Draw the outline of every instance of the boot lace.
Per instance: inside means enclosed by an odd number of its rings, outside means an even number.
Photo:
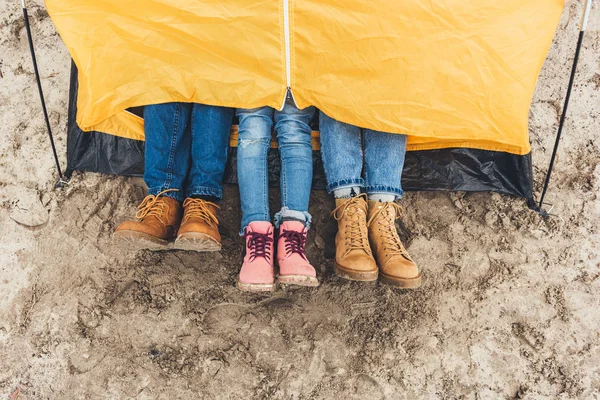
[[[273,239],[270,234],[261,233],[255,232],[248,232],[246,235],[248,241],[248,245],[250,252],[250,261],[252,261],[258,257],[262,257],[271,262],[271,248],[273,241]]]
[[[305,251],[305,247],[307,239],[307,234],[304,232],[293,231],[284,229],[281,235],[285,240],[285,245],[286,255],[288,256],[294,253],[299,254],[302,258],[306,259]]]
[[[366,226],[360,223],[366,215],[363,204],[366,199],[366,194],[361,194],[352,198],[351,198],[338,206],[331,214],[337,221],[339,221],[346,216],[348,221],[345,236],[347,251],[346,249],[345,255],[349,254],[352,250],[361,250],[370,255],[372,255],[368,240],[368,234],[366,231]]]
[[[168,189],[163,191],[162,191],[156,195],[150,195],[146,196],[142,202],[138,207],[138,211],[136,213],[136,218],[140,221],[146,218],[151,216],[155,217],[164,224],[163,218],[169,207],[167,203],[161,198],[165,193],[169,192],[178,191],[178,189]]]
[[[194,198],[188,198],[184,201],[183,206],[184,210],[185,210],[183,222],[185,222],[191,218],[198,218],[204,221],[210,226],[214,226],[218,225],[218,219],[209,207],[213,207],[217,209],[220,207],[214,203],[206,201],[202,199]]]
[[[400,255],[404,257],[408,260],[412,260],[401,241],[396,230],[394,221],[403,215],[403,210],[401,206],[393,202],[388,202],[379,207],[368,220],[367,224],[369,228],[375,223],[380,226],[378,228],[382,233],[384,243],[384,250],[387,255]]]

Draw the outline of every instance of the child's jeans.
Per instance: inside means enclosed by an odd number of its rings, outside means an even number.
[[[349,188],[354,186],[363,188],[367,194],[389,194],[399,198],[403,195],[401,179],[406,153],[406,135],[387,133],[366,129],[361,136],[361,128],[335,120],[321,112],[319,116],[320,132],[321,154],[327,181],[327,191],[331,193],[337,189]]]
[[[186,197],[201,196],[222,197],[222,181],[227,158],[228,142],[234,109],[189,103],[165,103],[144,107],[145,153],[145,166],[144,179],[149,188],[149,194],[155,195],[167,189],[179,189],[164,195],[182,202]]]
[[[294,104],[287,102],[283,110],[279,111],[266,107],[251,109],[237,109],[239,120],[239,137],[237,153],[238,182],[241,200],[242,218],[242,235],[250,222],[259,221],[270,221],[268,189],[268,170],[267,157],[271,141],[271,130],[274,122],[281,162],[280,181],[282,209],[275,216],[275,225],[279,226],[283,219],[299,220],[309,227],[311,219],[308,209],[312,182],[312,150],[310,122],[315,112],[314,106],[299,110]]]

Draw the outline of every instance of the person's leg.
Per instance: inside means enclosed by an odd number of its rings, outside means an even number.
[[[279,231],[277,257],[280,271],[278,281],[283,284],[295,284],[305,286],[318,286],[315,269],[308,261],[305,252],[308,231],[310,227],[311,217],[308,211],[312,182],[313,165],[312,158],[312,143],[310,122],[314,116],[315,110],[313,106],[300,110],[292,102],[288,102],[281,111],[275,111],[275,125],[281,162],[280,182],[282,209],[275,215],[275,224]]]
[[[393,201],[397,198],[401,198],[403,193],[401,183],[401,177],[403,169],[406,151],[406,135],[396,134],[392,134],[370,130],[366,130],[364,135],[366,192],[371,200],[375,195],[377,199],[381,198],[389,201]]]
[[[274,270],[274,229],[270,221],[268,190],[268,169],[267,158],[271,140],[271,130],[273,123],[274,109],[267,107],[252,109],[238,109],[237,114],[239,118],[239,134],[237,154],[238,185],[240,194],[242,213],[242,230],[246,243],[246,250],[243,264],[239,273],[237,285],[240,290],[249,291],[271,291],[275,289]]]
[[[221,238],[218,228],[218,220],[216,214],[218,206],[214,203],[222,197],[222,181],[226,164],[230,131],[233,114],[233,109],[199,104],[193,104],[191,115],[191,145],[188,151],[191,155],[190,169],[185,184],[185,195],[186,199],[183,204],[184,214],[175,244],[175,248],[187,250],[202,251],[219,251],[221,247]]]
[[[364,137],[365,147],[365,167],[366,189],[369,200],[369,239],[380,269],[380,275],[383,282],[399,287],[412,288],[420,286],[421,282],[421,275],[419,269],[409,255],[400,239],[395,226],[395,220],[401,216],[401,207],[393,201],[402,196],[401,178],[406,152],[406,136],[367,130]]]
[[[128,221],[120,224],[115,233],[115,238],[127,244],[127,248],[144,249],[165,249],[169,241],[176,236],[182,216],[181,205],[184,194],[184,183],[189,169],[191,137],[186,131],[191,111],[191,105],[184,103],[168,103],[146,106],[144,113],[144,126],[146,139],[145,146],[145,166],[144,179],[149,188],[149,194],[138,208],[137,221]]]
[[[270,222],[268,191],[268,168],[267,159],[270,146],[274,110],[268,106],[254,109],[238,109],[237,113],[239,120],[239,134],[237,152],[237,161],[238,183],[240,195],[242,214],[242,234],[250,222],[257,221]]]
[[[365,182],[361,176],[363,167],[363,154],[360,128],[334,120],[321,112],[320,120],[321,153],[327,181],[327,190],[336,197],[336,207],[333,214],[338,223],[338,231],[336,238],[335,270],[337,275],[347,279],[363,281],[372,281],[378,278],[378,269],[369,245],[367,223],[367,204],[364,196],[359,193]]]
[[[336,120],[321,112],[319,116],[320,134],[321,154],[327,181],[327,191],[334,194],[336,198],[341,198],[355,196],[359,194],[365,183],[362,177],[363,163],[363,149],[360,128]]]
[[[191,163],[186,191],[186,197],[209,196],[220,200],[222,196],[222,182],[226,164],[229,145],[229,139],[233,114],[233,108],[212,106],[194,103],[191,118]]]
[[[311,218],[308,212],[309,202],[312,185],[313,168],[312,157],[312,143],[310,123],[315,113],[315,107],[310,107],[300,110],[293,103],[286,103],[284,110],[275,112],[275,125],[281,162],[280,183],[282,210],[275,215],[275,226],[279,227],[280,223],[287,220],[295,220],[301,222],[309,227]]]
[[[173,198],[181,202],[185,197],[184,186],[190,164],[190,156],[191,136],[185,132],[190,120],[192,105],[187,103],[168,103],[146,106],[144,110],[145,150],[145,162],[144,179],[149,189],[149,195],[156,195],[166,190],[173,189],[178,190],[165,193],[164,196]]]

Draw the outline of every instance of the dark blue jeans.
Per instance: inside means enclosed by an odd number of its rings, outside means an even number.
[[[234,109],[188,103],[167,103],[146,106],[144,110],[145,148],[145,168],[144,179],[149,189],[149,194],[155,195],[167,189],[179,189],[177,191],[164,194],[179,201],[192,196],[212,196],[220,199],[222,195],[222,181],[227,158],[228,142]]]

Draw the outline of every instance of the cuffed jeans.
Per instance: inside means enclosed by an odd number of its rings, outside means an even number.
[[[210,196],[221,199],[222,195],[222,182],[227,158],[228,142],[234,109],[188,103],[168,103],[145,106],[144,111],[145,147],[145,166],[144,179],[149,188],[149,194],[154,195],[168,189],[178,189],[164,195],[182,202],[184,198],[195,196]]]
[[[307,227],[310,225],[311,217],[308,210],[312,181],[312,147],[310,122],[315,112],[314,106],[300,110],[293,104],[288,102],[281,112],[268,107],[249,109],[237,109],[239,120],[239,138],[237,153],[238,182],[241,200],[242,216],[242,234],[250,222],[259,221],[271,221],[270,217],[268,191],[268,167],[267,158],[271,140],[271,130],[274,122],[281,162],[280,181],[282,210],[275,215],[275,226],[279,225],[282,219],[290,218],[304,222]]]
[[[320,136],[322,159],[327,181],[327,191],[331,193],[335,190],[353,187],[360,187],[368,194],[391,194],[398,198],[402,196],[401,176],[404,164],[406,149],[406,135],[398,134],[392,134],[365,129],[363,137],[360,128],[333,119],[320,112]]]

